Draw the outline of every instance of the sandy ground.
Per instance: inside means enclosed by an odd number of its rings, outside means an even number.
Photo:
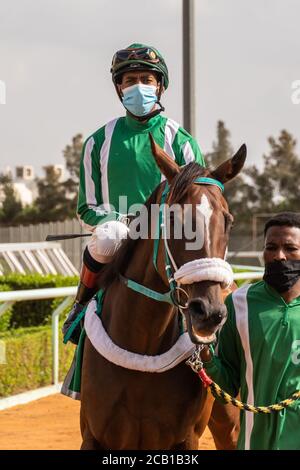
[[[0,450],[64,450],[79,449],[81,442],[79,423],[79,411],[80,403],[71,399],[58,394],[32,402],[26,405],[17,406],[0,412]],[[200,440],[200,449],[215,449],[213,441],[208,429]]]

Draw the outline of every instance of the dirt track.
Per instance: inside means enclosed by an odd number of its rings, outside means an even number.
[[[0,450],[68,450],[80,448],[81,440],[79,426],[79,411],[80,403],[70,399],[61,395],[54,395],[28,404],[14,407],[0,412]],[[200,448],[203,449],[214,449],[213,440],[208,430],[202,438]]]

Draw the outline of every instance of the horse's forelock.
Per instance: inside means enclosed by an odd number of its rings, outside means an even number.
[[[195,162],[191,162],[185,166],[175,178],[171,185],[170,190],[169,204],[174,204],[183,199],[188,190],[191,186],[196,178],[202,176],[207,176],[210,174],[209,170]]]

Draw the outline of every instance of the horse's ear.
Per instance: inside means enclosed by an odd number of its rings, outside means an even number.
[[[169,184],[171,183],[173,179],[180,171],[179,167],[175,161],[156,143],[151,133],[149,133],[150,140],[152,152],[154,156],[156,162],[161,172],[166,178]]]
[[[212,170],[211,174],[214,178],[223,183],[230,181],[232,179],[240,172],[244,165],[246,159],[247,153],[247,148],[245,144],[243,144],[233,157],[229,159],[223,163],[213,171]]]

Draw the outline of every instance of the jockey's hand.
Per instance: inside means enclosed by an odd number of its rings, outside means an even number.
[[[116,220],[112,220],[99,224],[93,232],[92,236],[88,244],[88,250],[93,259],[101,263],[105,264],[111,261],[114,255],[123,239],[127,238],[129,230],[128,226],[124,223],[120,221]]]

